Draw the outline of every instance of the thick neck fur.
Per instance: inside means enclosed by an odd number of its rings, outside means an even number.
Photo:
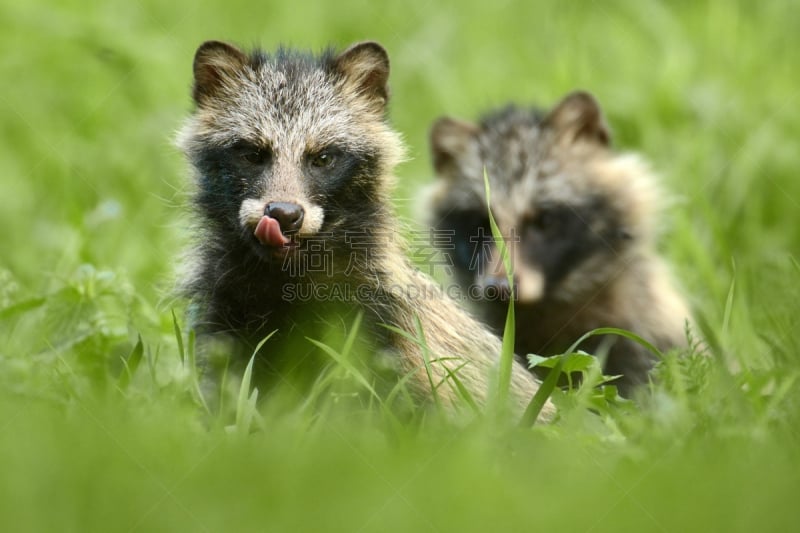
[[[325,242],[333,251],[334,273],[332,277],[319,273],[297,278],[280,265],[264,261],[245,246],[226,246],[221,242],[215,247],[202,246],[201,270],[188,289],[207,306],[205,317],[198,326],[207,333],[231,333],[245,340],[252,347],[259,339],[275,329],[280,332],[312,332],[315,319],[326,321],[343,309],[363,309],[370,335],[384,339],[386,349],[396,354],[401,374],[424,372],[423,350],[417,343],[384,327],[391,326],[413,334],[420,323],[431,360],[454,357],[453,361],[434,363],[432,367],[435,381],[445,382],[450,372],[455,372],[477,401],[486,402],[488,390],[487,379],[493,374],[500,348],[500,341],[446,296],[431,279],[414,269],[405,256],[403,243],[396,238],[387,240],[389,227],[397,227],[390,213],[383,213],[383,222],[376,221],[373,243],[368,250],[370,261],[350,261],[349,254],[339,254],[340,250],[347,250],[341,237],[330,237]],[[301,283],[329,283],[344,287],[357,299],[345,305],[315,301],[299,303],[285,300],[286,289]],[[512,395],[520,407],[526,405],[537,386],[533,378],[520,366],[515,366],[511,387]],[[410,386],[424,396],[432,394],[426,377],[409,381]],[[438,393],[445,402],[454,402],[455,393],[445,385]],[[548,404],[542,416],[552,416],[552,407]],[[302,327],[311,322],[311,329]],[[361,294],[369,297],[358,299]]]

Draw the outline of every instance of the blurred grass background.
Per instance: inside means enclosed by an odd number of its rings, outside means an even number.
[[[0,529],[10,531],[486,530],[790,530],[800,517],[795,500],[800,490],[798,290],[800,249],[800,90],[797,71],[800,7],[796,2],[698,1],[524,2],[520,1],[366,2],[166,2],[0,1],[0,226]],[[644,153],[662,176],[672,201],[664,219],[663,247],[688,295],[714,356],[714,365],[686,365],[672,358],[650,404],[610,418],[574,413],[552,427],[524,431],[482,423],[455,428],[435,419],[389,432],[380,416],[339,407],[333,397],[324,416],[306,409],[283,411],[263,400],[259,430],[247,437],[227,433],[222,422],[210,422],[191,397],[191,382],[174,338],[171,310],[182,317],[182,304],[170,298],[171,275],[187,231],[182,215],[187,172],[171,137],[190,109],[191,56],[199,43],[212,37],[272,49],[280,43],[311,49],[375,38],[388,49],[392,62],[392,120],[409,144],[411,160],[398,168],[397,208],[407,218],[416,213],[416,191],[431,179],[426,137],[429,124],[442,113],[473,119],[487,108],[513,101],[549,106],[575,87],[593,91],[605,109],[619,148]],[[143,359],[137,370],[134,365],[140,336]]]

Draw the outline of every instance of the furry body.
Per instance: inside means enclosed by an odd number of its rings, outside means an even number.
[[[208,41],[197,50],[194,63],[194,98],[197,108],[182,130],[178,141],[193,169],[196,182],[193,210],[197,232],[183,289],[198,310],[195,325],[202,339],[224,339],[245,357],[270,332],[278,330],[259,353],[264,361],[301,358],[303,354],[285,350],[286,341],[316,337],[333,324],[350,325],[355,314],[364,312],[366,344],[374,351],[388,354],[399,375],[413,374],[408,383],[422,401],[430,400],[434,394],[419,344],[381,325],[393,326],[416,337],[416,319],[420,321],[432,358],[454,358],[432,364],[435,392],[448,406],[458,403],[448,372],[455,373],[477,401],[486,401],[490,373],[500,353],[500,343],[486,328],[442,295],[435,284],[411,266],[396,235],[398,226],[390,202],[394,168],[403,156],[403,144],[386,121],[389,65],[386,53],[377,43],[358,43],[338,55],[330,51],[317,56],[283,49],[272,55],[257,51],[247,54],[228,44]],[[527,403],[539,386],[520,364],[515,364],[511,391],[519,406]],[[347,297],[330,299],[316,290],[323,286]],[[311,290],[314,298],[298,298]],[[412,299],[411,293],[428,295]],[[550,405],[542,413],[551,415]]]
[[[616,327],[634,331],[664,350],[684,344],[684,325],[689,315],[685,302],[672,285],[666,267],[655,251],[655,221],[660,194],[648,166],[636,156],[615,154],[609,147],[610,136],[596,101],[587,92],[572,93],[549,112],[512,106],[487,115],[478,125],[443,117],[433,126],[431,137],[434,165],[440,178],[432,195],[433,226],[453,236],[455,277],[463,289],[476,284],[484,296],[477,305],[486,322],[497,332],[502,332],[508,286],[497,249],[491,239],[484,188],[484,167],[490,183],[493,214],[504,238],[508,238],[515,276],[517,354],[559,355],[584,333],[598,327]],[[633,386],[645,382],[654,361],[651,354],[631,341],[619,339],[610,347],[605,372],[624,375],[618,382],[622,392],[629,395]],[[601,338],[589,338],[581,348],[591,352],[598,349]]]

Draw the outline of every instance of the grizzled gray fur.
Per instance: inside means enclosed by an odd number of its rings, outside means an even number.
[[[504,237],[508,239],[514,271],[516,306],[516,351],[521,354],[555,355],[563,352],[584,333],[597,327],[615,327],[634,331],[664,350],[685,344],[684,325],[690,313],[655,250],[656,217],[662,195],[648,166],[636,155],[615,153],[610,147],[610,135],[597,101],[587,92],[574,92],[549,111],[511,106],[490,113],[477,124],[443,117],[432,126],[431,139],[433,162],[439,178],[431,195],[432,226],[453,236],[455,277],[464,290],[473,285],[472,294],[482,294],[475,304],[486,322],[498,333],[503,329],[509,289],[506,274],[491,235],[484,189],[484,168],[490,183],[493,215]],[[633,341],[619,339],[610,347],[605,372],[623,376],[617,383],[624,394],[631,394],[633,386],[646,382],[655,358]],[[601,337],[589,338],[580,348],[591,352],[598,348]]]
[[[259,50],[247,53],[230,44],[215,41],[202,44],[195,55],[193,97],[196,109],[179,134],[179,143],[194,171],[193,211],[194,244],[185,262],[184,293],[191,299],[201,346],[222,342],[240,361],[246,359],[260,340],[274,331],[257,358],[278,372],[315,357],[308,355],[319,351],[306,337],[319,339],[326,328],[349,327],[362,312],[362,351],[384,354],[422,403],[436,395],[451,409],[460,406],[454,375],[478,402],[485,402],[501,345],[491,332],[444,296],[434,282],[409,265],[390,200],[394,168],[404,155],[403,143],[387,121],[389,59],[384,49],[375,42],[360,42],[338,54],[330,50],[318,55],[283,49],[271,54]],[[514,363],[511,393],[518,408],[527,404],[539,386],[522,365]],[[418,320],[424,332],[427,352],[415,340]],[[430,379],[425,369],[425,355],[433,359]],[[541,414],[545,419],[553,414],[549,403]]]

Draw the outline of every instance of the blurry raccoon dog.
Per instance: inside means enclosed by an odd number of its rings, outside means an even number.
[[[636,155],[615,153],[610,147],[610,135],[597,101],[587,92],[572,92],[549,112],[512,106],[487,114],[477,125],[447,117],[437,119],[430,134],[433,162],[438,178],[430,197],[433,228],[439,232],[437,241],[451,250],[454,275],[463,295],[477,295],[477,308],[485,322],[499,334],[503,330],[510,292],[507,277],[491,233],[485,197],[484,168],[490,184],[492,213],[509,248],[515,280],[516,353],[550,356],[562,353],[584,333],[599,326],[627,329],[647,339],[662,351],[685,344],[684,328],[689,312],[656,250],[656,219],[660,194],[649,167]],[[635,386],[647,382],[655,357],[635,342],[618,337],[610,347],[604,369],[606,374],[623,376],[616,382],[622,394],[629,396]],[[593,354],[608,337],[590,337],[579,348]]]

